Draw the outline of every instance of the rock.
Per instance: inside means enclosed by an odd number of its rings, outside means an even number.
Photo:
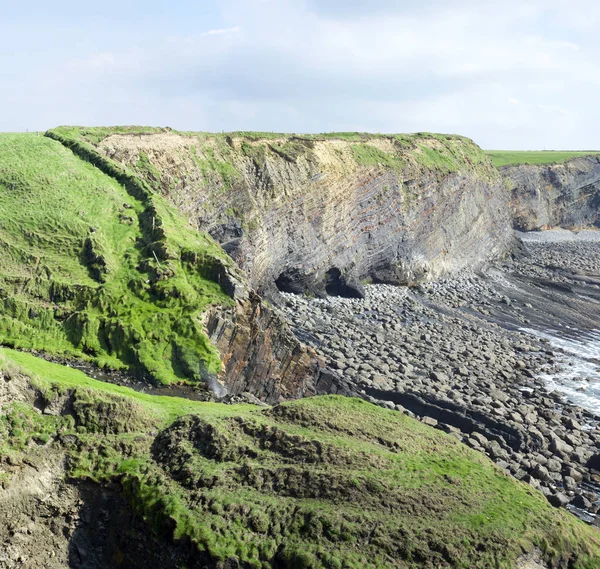
[[[551,442],[549,447],[552,452],[563,456],[567,456],[574,451],[573,447],[569,445],[559,438],[559,437],[551,435]]]
[[[549,459],[547,463],[546,464],[546,468],[551,472],[559,472],[563,469],[562,468],[561,462],[555,459]]]
[[[600,472],[600,453],[595,453],[597,454],[592,455],[587,462],[587,467],[596,471]]]
[[[573,498],[572,503],[572,505],[583,510],[589,511],[592,507],[592,503],[582,495],[577,495]]]
[[[563,479],[563,484],[565,489],[568,490],[573,491],[577,489],[578,485],[576,481],[572,478],[566,475]]]
[[[482,434],[478,432],[472,432],[470,436],[477,441],[479,445],[481,445],[484,449],[489,444],[489,440]]]
[[[553,494],[548,496],[548,500],[554,507],[561,508],[565,507],[570,503],[570,499],[566,495],[562,493]]]
[[[495,402],[505,403],[509,401],[510,401],[510,396],[505,393],[497,389],[491,389],[490,391],[490,395]]]
[[[582,473],[580,471],[576,469],[571,466],[570,466],[565,469],[565,474],[575,480],[575,482],[579,483],[582,481],[583,477]]]
[[[447,383],[449,380],[448,376],[444,373],[439,371],[434,371],[430,372],[430,377],[436,381],[442,383]]]
[[[423,418],[422,416],[421,422],[427,425],[432,427],[436,427],[438,425],[438,421],[435,419],[430,417],[424,416]]]
[[[534,467],[533,474],[538,480],[545,481],[549,479],[549,473],[548,469],[540,464],[538,464]]]

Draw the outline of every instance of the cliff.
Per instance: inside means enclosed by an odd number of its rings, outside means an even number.
[[[467,138],[427,134],[386,136],[351,134],[293,136],[240,133],[225,135],[179,133],[164,129],[126,127],[86,129],[63,127],[47,132],[47,137],[7,136],[2,141],[0,157],[4,209],[0,213],[7,253],[0,266],[0,331],[4,345],[86,359],[108,368],[121,368],[162,383],[193,382],[234,394],[249,391],[269,403],[331,390],[332,378],[321,370],[319,358],[296,339],[276,310],[260,298],[276,290],[361,296],[361,280],[413,283],[484,262],[506,250],[510,237],[506,191],[488,158]]]
[[[539,165],[529,165],[525,164],[505,166],[499,169],[511,193],[511,205],[513,212],[515,229],[523,230],[546,229],[556,227],[571,229],[600,225],[600,157],[591,155],[584,157],[576,157],[559,164]]]
[[[200,229],[209,232],[247,274],[251,286],[266,294],[277,288],[294,292],[329,293],[360,297],[361,281],[413,283],[478,265],[506,251],[511,237],[507,192],[489,159],[471,140],[462,137],[430,134],[404,135],[333,134],[296,136],[258,133],[205,134],[130,128],[126,129],[78,129],[76,136],[93,144],[100,153],[134,171],[170,201]]]
[[[196,231],[178,212],[141,179],[98,154],[92,146],[64,136],[2,135],[0,139],[0,241],[3,253],[0,257],[0,341],[4,345],[70,359],[86,360],[104,368],[125,370],[131,375],[166,384],[187,382],[209,391],[237,393],[247,391],[271,402],[315,393],[320,371],[315,353],[302,347],[283,321],[250,290],[232,261],[208,234]]]

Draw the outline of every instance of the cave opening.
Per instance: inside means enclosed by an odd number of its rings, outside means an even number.
[[[275,281],[275,285],[280,292],[297,294],[301,294],[305,292],[305,284],[299,271],[292,269],[288,269],[280,274]]]
[[[339,268],[333,266],[325,275],[325,291],[330,296],[335,296],[347,298],[363,298],[364,294],[360,291],[358,287],[353,286],[346,281]]]

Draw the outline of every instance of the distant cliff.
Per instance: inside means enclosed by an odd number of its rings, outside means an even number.
[[[600,158],[595,156],[573,158],[562,164],[542,165],[514,165],[500,168],[501,173],[511,191],[511,202],[514,219],[514,228],[523,230],[545,229],[555,227],[574,229],[600,225]]]
[[[133,170],[218,241],[248,275],[251,286],[266,294],[274,290],[274,284],[281,290],[322,294],[361,295],[361,281],[409,283],[432,279],[463,268],[476,266],[506,251],[511,237],[507,191],[498,174],[480,148],[464,137],[428,134],[387,136],[351,133],[294,136],[258,133],[196,134],[153,129],[112,131],[105,129],[81,130],[80,137],[92,142],[101,153]]]

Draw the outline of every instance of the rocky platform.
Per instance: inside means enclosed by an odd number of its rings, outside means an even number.
[[[367,286],[366,299],[314,299],[292,295],[283,295],[285,309],[298,338],[315,348],[339,377],[333,389],[355,392],[376,403],[420,418],[424,422],[455,435],[467,445],[485,453],[514,476],[541,490],[555,506],[568,506],[592,523],[599,508],[598,487],[600,480],[600,431],[595,413],[569,403],[559,391],[551,391],[546,379],[559,376],[572,363],[570,354],[533,333],[565,329],[572,335],[582,334],[598,321],[597,278],[600,261],[600,243],[524,243],[519,257],[479,274],[472,273],[415,289],[381,285]],[[581,389],[587,389],[587,382],[581,381]]]

